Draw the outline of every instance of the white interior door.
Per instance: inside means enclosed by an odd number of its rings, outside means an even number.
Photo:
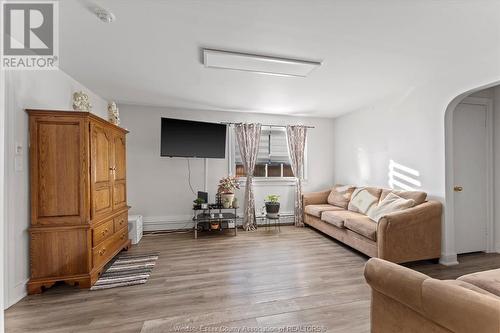
[[[464,253],[480,251],[487,251],[487,241],[487,179],[487,109],[485,105],[462,103],[457,106],[453,115],[453,124],[454,184],[454,217],[456,244],[457,253]]]

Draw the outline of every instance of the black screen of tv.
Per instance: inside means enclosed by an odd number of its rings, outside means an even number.
[[[161,118],[161,156],[168,157],[187,157],[210,158],[225,158],[226,136],[226,125],[222,124],[184,120],[168,118]]]

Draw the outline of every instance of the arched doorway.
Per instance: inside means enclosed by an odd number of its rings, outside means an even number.
[[[494,132],[500,133],[500,121],[498,126],[493,122],[495,111],[500,120],[500,89],[493,84],[488,86],[472,90],[457,97],[449,104],[445,114],[445,163],[446,167],[445,214],[445,225],[444,229],[446,242],[445,257],[440,259],[443,264],[451,265],[458,263],[456,254],[479,251],[494,252],[499,250],[497,244],[500,238],[495,236],[495,211],[494,192],[500,193],[500,186],[496,189],[494,174],[495,159],[500,160],[500,155],[494,152]]]

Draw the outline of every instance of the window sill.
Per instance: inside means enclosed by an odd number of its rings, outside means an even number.
[[[253,181],[254,186],[295,186],[296,184],[295,178],[291,177],[255,177],[254,176]],[[245,187],[246,183],[246,177],[240,177],[239,176],[238,181],[239,182],[241,187]],[[302,182],[303,185],[307,184],[307,180],[305,178]]]

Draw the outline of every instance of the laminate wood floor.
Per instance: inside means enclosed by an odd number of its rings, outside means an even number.
[[[363,277],[363,270],[367,257],[309,228],[297,228],[282,226],[280,234],[261,228],[255,232],[238,232],[238,236],[205,234],[194,240],[191,233],[176,234],[146,235],[138,246],[129,250],[133,253],[160,251],[159,259],[147,284],[99,291],[80,290],[63,285],[52,288],[40,295],[28,296],[5,312],[7,332],[149,332],[237,332],[235,328],[248,327],[247,332],[265,332],[288,326],[294,329],[300,326],[327,332],[369,332],[370,290]],[[447,268],[432,262],[420,262],[409,266],[437,278],[455,278],[466,273],[500,267],[500,254],[472,254],[460,258],[461,265]]]

